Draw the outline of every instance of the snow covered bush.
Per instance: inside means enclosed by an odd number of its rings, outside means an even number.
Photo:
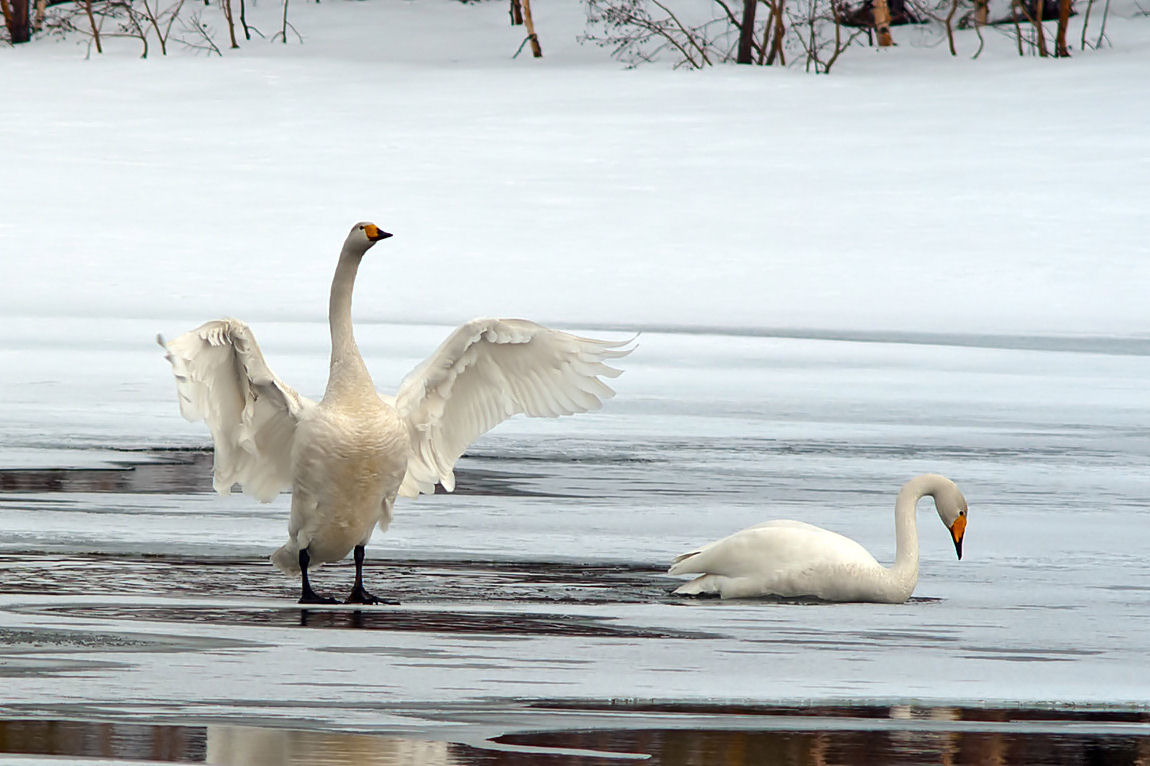
[[[677,65],[698,68],[728,62],[786,66],[789,60],[797,60],[810,71],[827,73],[845,49],[866,33],[864,29],[846,27],[843,23],[844,6],[841,0],[747,0],[738,14],[725,0],[695,0],[672,9],[669,0],[587,0],[588,30],[582,39],[610,49],[615,57],[632,65],[652,61],[670,54]],[[755,10],[758,4],[765,6],[763,23],[756,23]]]
[[[915,31],[900,35],[912,45],[931,48],[944,46],[952,56],[960,55],[955,30],[969,30],[972,38],[966,50],[977,59],[989,38],[999,38],[1020,55],[1068,57],[1073,49],[1086,50],[1106,45],[1106,20],[1110,12],[1110,0],[1077,0],[1086,7],[1078,21],[1076,40],[1071,40],[1071,19],[1078,15],[1075,0],[993,0],[933,0],[794,0],[732,0],[698,0],[585,0],[589,28],[581,39],[608,48],[614,57],[631,65],[670,58],[676,66],[699,68],[727,62],[764,65],[796,65],[817,73],[828,73],[845,50],[857,43],[891,45],[889,27],[905,27]]]
[[[161,55],[168,55],[172,41],[190,51],[221,55],[221,45],[238,48],[237,27],[248,41],[252,39],[252,33],[263,36],[246,21],[245,0],[218,0],[214,3],[179,0],[67,0],[50,5],[43,17],[43,30],[50,34],[86,41],[91,50],[101,54],[108,39],[127,39],[136,41],[140,46],[140,56],[145,59],[158,45]],[[282,28],[270,39],[287,41],[289,35],[300,38],[287,17],[288,3],[284,0],[281,17],[276,24]],[[206,15],[226,25],[228,43],[217,43],[217,30],[205,19]]]

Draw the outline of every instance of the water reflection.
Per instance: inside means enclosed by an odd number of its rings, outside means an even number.
[[[211,479],[214,456],[210,449],[169,449],[153,448],[145,450],[121,450],[127,459],[122,462],[96,468],[38,468],[0,469],[0,493],[29,493],[202,494],[214,492]],[[502,470],[490,466],[500,464],[502,459],[487,457],[487,467],[478,467],[475,460],[465,458],[463,467],[458,471],[454,494],[460,495],[535,497],[562,497],[566,495],[530,486],[533,480],[543,478],[542,474],[517,466],[515,470]],[[436,492],[444,492],[441,486],[437,486]]]
[[[115,758],[147,759],[156,761],[203,760],[205,737],[205,729],[196,727],[47,720],[2,720],[0,724],[0,753]]]
[[[363,734],[234,726],[191,727],[71,721],[17,720],[0,721],[0,753],[215,764],[219,766],[303,766],[307,764],[374,766],[500,766],[545,763],[555,766],[591,766],[624,763],[618,756],[648,756],[646,762],[671,766],[828,766],[832,764],[942,764],[946,766],[1025,764],[1029,766],[1150,766],[1150,728],[1137,724],[1133,733],[1079,733],[1059,730],[1067,721],[1051,722],[1046,731],[930,729],[929,722],[961,720],[957,710],[914,711],[906,719],[928,724],[923,728],[848,730],[754,730],[676,729],[557,731],[502,736],[483,749],[457,743]],[[899,720],[897,707],[886,723]],[[830,717],[827,724],[842,723],[844,719]]]
[[[617,730],[611,731],[560,732],[499,738],[502,743],[650,754],[653,762],[666,766],[829,766],[833,764],[875,764],[969,766],[1024,764],[1028,766],[1077,766],[1084,763],[1102,766],[1150,766],[1150,736],[1094,735],[960,731],[768,731]],[[584,764],[588,761],[559,759],[556,763]]]
[[[469,760],[459,760],[453,756],[451,743],[369,735],[225,726],[208,726],[205,763],[221,766],[301,766],[312,764],[362,766],[451,766],[476,762]]]

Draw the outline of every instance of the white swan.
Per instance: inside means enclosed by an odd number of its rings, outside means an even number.
[[[329,315],[332,346],[328,385],[321,402],[310,401],[278,379],[267,366],[249,326],[236,319],[213,320],[167,343],[160,337],[176,377],[181,412],[189,421],[205,421],[214,440],[214,488],[224,495],[238,482],[245,492],[266,503],[287,486],[292,489],[289,541],[272,555],[272,562],[285,573],[302,575],[301,603],[335,603],[316,594],[309,584],[308,568],[342,559],[354,549],[355,583],[347,603],[380,603],[362,587],[363,552],[375,526],[387,528],[397,493],[409,497],[433,492],[437,482],[450,492],[454,487],[453,465],[472,441],[514,413],[551,417],[596,409],[615,392],[599,379],[620,374],[604,361],[627,355],[629,341],[611,342],[577,337],[524,320],[476,319],[461,326],[426,360],[403,380],[395,397],[378,396],[353,336],[351,309],[353,284],[362,257],[375,243],[392,235],[367,222],[356,224],[345,241],[331,285]]]
[[[915,514],[917,501],[925,495],[933,496],[938,515],[950,531],[959,560],[967,519],[967,502],[955,483],[939,474],[923,474],[905,483],[898,494],[895,510],[897,554],[892,568],[881,566],[860,544],[844,536],[800,521],[780,520],[765,522],[704,546],[700,550],[678,556],[669,570],[671,574],[702,574],[674,591],[684,595],[720,594],[723,599],[767,596],[790,597],[811,597],[829,601],[852,601],[902,603],[910,597],[917,583],[919,554]]]

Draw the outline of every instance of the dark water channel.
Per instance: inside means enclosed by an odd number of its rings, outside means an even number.
[[[1131,733],[1083,731],[1080,721],[1049,722],[1039,731],[998,726],[989,729],[887,728],[841,728],[844,718],[811,719],[811,730],[709,730],[701,717],[699,729],[647,729],[564,731],[509,735],[476,745],[377,735],[226,726],[189,726],[50,720],[0,720],[0,754],[42,755],[242,766],[313,764],[409,765],[413,766],[526,764],[585,765],[631,762],[689,766],[809,766],[831,764],[1028,764],[1036,766],[1091,764],[1144,766],[1150,762],[1150,733],[1136,724]]]

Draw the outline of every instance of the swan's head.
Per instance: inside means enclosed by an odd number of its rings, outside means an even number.
[[[359,222],[353,226],[344,245],[362,254],[372,247],[375,243],[394,235],[381,229],[375,224],[368,222]]]
[[[950,532],[958,558],[962,558],[962,544],[967,522],[968,508],[967,502],[963,494],[953,482],[942,477],[937,477],[943,480],[933,494],[937,511],[940,518]]]

